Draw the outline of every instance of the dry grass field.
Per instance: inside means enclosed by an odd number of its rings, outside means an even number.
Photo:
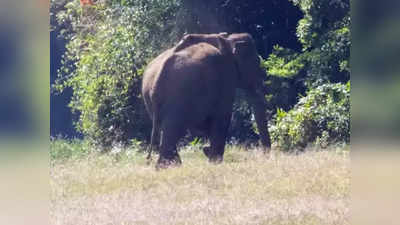
[[[50,211],[51,225],[75,225],[148,224],[171,224],[175,225],[186,224],[200,225],[211,224],[226,225],[265,224],[302,224],[306,225],[321,224],[349,224],[350,180],[350,159],[347,151],[328,150],[324,151],[309,151],[299,154],[288,154],[273,152],[268,156],[254,149],[250,150],[231,146],[227,148],[224,164],[216,165],[209,164],[200,151],[188,150],[180,151],[183,162],[181,167],[156,172],[153,165],[146,165],[144,154],[133,152],[124,152],[122,157],[103,155],[89,154],[83,157],[71,158],[63,160],[51,160],[51,207]]]

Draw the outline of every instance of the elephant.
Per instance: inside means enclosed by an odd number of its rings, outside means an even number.
[[[157,148],[160,154],[155,168],[165,168],[171,165],[178,165],[182,163],[177,150],[177,143],[184,135],[186,131],[201,131],[207,135],[210,141],[210,146],[203,149],[204,153],[210,162],[219,163],[223,161],[224,150],[228,129],[230,125],[236,88],[242,88],[247,94],[247,99],[253,109],[257,126],[260,134],[260,138],[265,151],[269,151],[271,144],[267,127],[266,104],[263,92],[263,80],[266,76],[265,72],[260,67],[260,60],[258,56],[254,41],[251,35],[247,33],[220,34],[186,34],[177,45],[163,52],[149,63],[145,69],[142,82],[142,94],[147,111],[152,121],[152,131],[148,159],[150,159],[152,149]]]

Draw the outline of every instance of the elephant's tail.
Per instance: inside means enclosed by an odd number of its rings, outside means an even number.
[[[154,111],[153,110],[152,123],[152,129],[150,146],[147,158],[148,162],[152,161],[151,160],[151,156],[153,149],[154,148],[158,146],[158,144],[160,137],[160,124],[158,116],[156,112]]]

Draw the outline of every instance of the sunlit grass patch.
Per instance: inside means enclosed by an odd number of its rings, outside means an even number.
[[[86,157],[59,161],[51,165],[51,198],[52,202],[51,215],[54,224],[348,224],[349,181],[350,183],[349,156],[336,151],[310,151],[300,154],[288,154],[280,152],[273,152],[266,154],[259,150],[235,146],[227,146],[224,163],[218,165],[210,164],[199,149],[183,149],[180,153],[183,163],[181,167],[158,171],[154,170],[155,156],[151,165],[146,165],[145,154],[131,150],[124,153],[119,157],[109,154],[90,154]]]

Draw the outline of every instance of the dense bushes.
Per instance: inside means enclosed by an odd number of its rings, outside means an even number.
[[[349,136],[348,90],[342,85],[350,79],[349,63],[350,51],[350,5],[348,0],[309,0],[271,1],[255,0],[250,3],[243,1],[208,0],[204,1],[174,0],[111,0],[99,1],[93,6],[81,6],[78,0],[51,0],[51,22],[56,25],[67,42],[66,50],[58,81],[54,86],[56,90],[73,89],[73,94],[70,106],[79,116],[76,126],[91,142],[108,150],[115,144],[128,144],[132,139],[145,140],[150,134],[151,126],[140,95],[141,75],[146,64],[159,53],[177,41],[185,33],[199,32],[203,33],[227,31],[232,32],[249,32],[254,36],[259,51],[266,59],[261,61],[261,66],[267,73],[265,84],[265,95],[268,105],[268,116],[272,116],[279,109],[271,129],[273,140],[283,149],[300,148],[310,143],[318,143],[323,146],[337,141],[348,142]],[[253,115],[243,93],[239,90],[233,108],[232,124],[229,133],[236,140],[240,142],[256,141],[257,137],[254,127]],[[307,95],[299,100],[298,96],[306,94],[308,89]],[[304,17],[298,21],[302,11]],[[288,44],[285,40],[292,40]]]
[[[341,142],[349,143],[350,135],[350,105],[349,101],[350,91],[350,85],[343,85],[350,80],[349,62],[351,41],[350,36],[350,2],[346,0],[331,1],[327,0],[314,1],[310,0],[291,0],[304,14],[303,18],[299,21],[296,32],[297,37],[303,48],[299,53],[291,49],[275,46],[273,51],[261,66],[267,71],[268,77],[269,93],[266,97],[273,109],[277,109],[274,122],[270,124],[270,129],[272,140],[282,150],[301,149],[312,143],[324,147],[330,144]],[[294,97],[298,102],[293,109],[289,110],[292,106]],[[298,100],[296,96],[307,94]],[[304,90],[308,90],[305,94]]]
[[[338,83],[336,84],[325,84],[312,89],[308,91],[306,96],[301,98],[292,110],[286,112],[282,110],[278,110],[273,122],[269,128],[273,142],[282,150],[301,149],[305,148],[309,144],[314,144],[320,147],[326,147],[330,144],[337,143],[349,143],[350,139],[350,82],[346,85]]]
[[[57,160],[62,161],[64,161],[70,159],[77,159],[82,158],[88,156],[91,152],[91,148],[90,143],[86,140],[81,140],[77,139],[67,140],[60,138],[52,138],[50,142],[49,151],[50,158],[50,162],[53,162]]]
[[[278,46],[275,46],[274,50],[267,59],[265,65],[269,74],[274,76],[285,77],[291,77],[295,75],[308,87],[313,87],[328,82],[339,82],[346,83],[350,78],[350,69],[349,64],[351,41],[351,37],[350,26],[351,22],[350,15],[350,4],[349,0],[338,0],[334,1],[328,0],[320,0],[316,1],[308,0],[291,0],[294,5],[298,6],[305,16],[299,21],[296,32],[297,37],[303,48],[300,52]]]
[[[134,40],[134,36],[123,25],[111,27],[111,24],[105,23],[95,34],[86,39],[85,46],[77,55],[79,57],[75,64],[74,76],[62,83],[58,88],[70,87],[75,91],[70,105],[73,110],[80,112],[80,117],[78,129],[90,138],[96,143],[108,146],[115,142],[121,142],[130,138],[128,130],[135,131],[135,138],[143,138],[143,130],[146,126],[140,118],[144,110],[139,97],[140,89],[140,71],[135,66],[135,61],[134,57],[135,51],[132,47]],[[70,49],[77,50],[79,46],[72,46],[75,42],[68,44]]]
[[[113,144],[128,144],[130,139],[147,139],[151,131],[151,123],[147,116],[140,93],[141,88],[141,75],[148,60],[161,51],[163,47],[173,43],[177,38],[177,29],[171,29],[175,26],[176,15],[178,8],[179,1],[170,1],[154,0],[150,6],[146,1],[110,1],[100,2],[93,6],[80,7],[79,1],[69,1],[54,15],[59,25],[65,28],[61,30],[62,36],[69,41],[66,47],[67,51],[64,56],[63,64],[57,83],[53,86],[60,92],[70,87],[73,91],[73,95],[69,105],[74,112],[79,113],[79,121],[75,124],[78,130],[93,143],[106,149],[110,149]]]

